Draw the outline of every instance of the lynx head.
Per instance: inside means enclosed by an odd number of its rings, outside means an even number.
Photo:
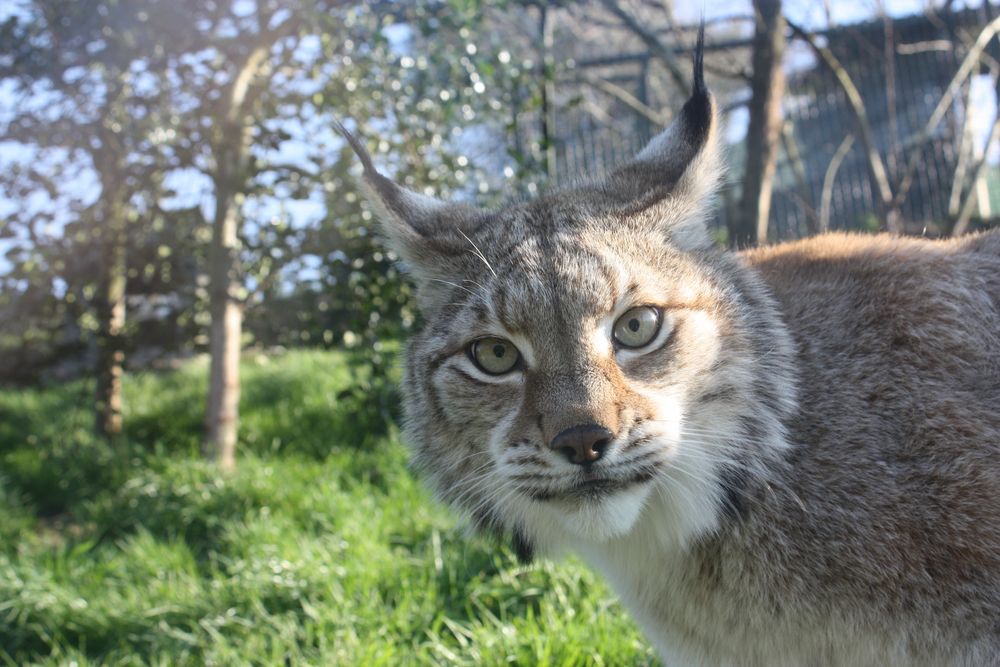
[[[681,546],[739,512],[747,486],[784,444],[780,420],[792,399],[790,374],[776,359],[788,342],[767,294],[734,257],[714,247],[704,223],[721,168],[715,102],[703,84],[698,45],[694,91],[674,123],[629,162],[602,180],[490,211],[443,202],[408,191],[377,172],[361,143],[343,131],[364,163],[366,184],[380,212],[388,242],[410,269],[426,325],[409,343],[405,366],[405,431],[416,460],[445,500],[465,512],[479,528],[512,536],[520,556],[566,544],[607,541],[630,532],[648,518],[657,539]]]

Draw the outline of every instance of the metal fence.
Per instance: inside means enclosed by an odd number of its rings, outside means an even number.
[[[948,230],[955,213],[949,209],[965,119],[969,113],[993,113],[993,109],[969,108],[965,94],[958,96],[929,140],[916,146],[912,141],[925,124],[958,69],[964,53],[961,45],[970,43],[985,24],[987,7],[934,16],[922,15],[860,23],[817,33],[817,37],[835,54],[861,92],[876,147],[887,163],[891,180],[896,181],[915,149],[920,154],[919,168],[901,210],[908,231],[934,233]],[[807,60],[788,75],[783,105],[785,121],[769,223],[771,239],[800,237],[815,231],[825,207],[831,229],[872,229],[877,227],[876,201],[871,190],[867,163],[859,141],[851,141],[858,127],[842,88],[824,64]],[[659,128],[624,103],[609,107],[613,122],[600,122],[582,108],[557,108],[554,141],[558,182],[600,172],[633,156]],[[586,69],[630,92],[639,103],[647,104],[649,52],[599,55],[576,63],[576,67]],[[730,168],[715,223],[723,229],[739,205],[744,151],[741,143],[730,147]],[[748,86],[731,88],[719,101],[730,119],[738,119],[749,95]],[[749,62],[749,40],[713,41],[709,35],[708,58],[723,51]],[[980,214],[991,215],[989,201],[980,201]],[[994,167],[988,183],[1000,182]]]

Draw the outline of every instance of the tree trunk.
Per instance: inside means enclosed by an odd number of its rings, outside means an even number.
[[[731,233],[732,242],[738,247],[746,247],[767,241],[768,222],[781,127],[781,100],[784,87],[782,60],[785,42],[785,24],[782,16],[780,0],[754,0],[756,26],[753,47],[753,78],[751,84],[750,118],[746,143],[747,153],[741,212]]]
[[[127,271],[126,256],[126,208],[127,195],[122,186],[124,167],[121,157],[123,153],[117,133],[101,125],[98,129],[100,148],[93,156],[102,185],[100,198],[97,237],[102,253],[99,259],[99,274],[95,312],[98,324],[95,367],[96,389],[94,398],[95,432],[100,436],[110,439],[120,434],[122,429],[122,388]]]
[[[101,257],[103,274],[99,282],[96,309],[98,324],[97,342],[95,412],[95,430],[97,434],[106,438],[113,438],[122,432],[122,384],[124,353],[125,300],[127,276],[123,211],[112,202],[108,202],[102,235],[104,239],[105,255]]]
[[[209,391],[206,409],[203,453],[226,471],[234,468],[238,427],[240,390],[239,367],[242,331],[243,305],[240,297],[239,254],[238,236],[242,194],[247,183],[246,162],[253,136],[248,109],[253,97],[252,88],[255,78],[265,70],[271,47],[280,39],[293,31],[299,23],[287,19],[281,26],[264,34],[239,65],[232,81],[225,90],[225,114],[215,119],[219,133],[214,144],[215,168],[213,176],[216,204],[213,220],[213,236],[209,253],[210,303],[210,364]]]
[[[541,147],[547,179],[550,185],[555,183],[557,178],[555,131],[555,125],[553,119],[553,109],[555,93],[555,66],[552,54],[553,44],[553,24],[545,2],[538,5],[539,13],[539,38],[540,49],[538,71],[542,83],[540,92],[541,108],[540,118],[541,124]]]
[[[213,222],[213,237],[209,255],[210,267],[210,313],[211,317],[210,340],[210,367],[209,390],[205,422],[206,434],[203,449],[205,456],[215,461],[225,471],[235,467],[235,453],[238,425],[240,389],[239,374],[243,307],[238,298],[238,242],[237,233],[239,210],[235,188],[224,178],[216,184],[216,209]]]

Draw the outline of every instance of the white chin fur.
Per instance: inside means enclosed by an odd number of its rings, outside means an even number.
[[[585,499],[536,503],[532,511],[525,512],[525,518],[538,534],[552,536],[549,527],[558,526],[568,537],[593,542],[604,542],[630,532],[642,513],[653,485],[645,483],[595,499]]]
[[[643,483],[603,497],[593,501],[583,500],[576,508],[563,513],[562,518],[567,531],[581,538],[599,542],[623,535],[631,531],[642,512],[651,488],[651,484]]]

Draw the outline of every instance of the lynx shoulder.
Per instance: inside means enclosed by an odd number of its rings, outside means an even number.
[[[415,461],[441,496],[481,530],[509,537],[522,558],[574,550],[604,574],[669,664],[793,665],[1000,664],[1000,232],[946,242],[838,234],[734,255],[714,246],[704,225],[719,175],[716,105],[702,82],[699,47],[693,93],[672,126],[606,179],[490,211],[443,202],[404,189],[379,173],[357,138],[343,132],[361,158],[371,198],[380,211],[385,237],[410,270],[426,324],[408,343],[403,384],[406,434]]]

